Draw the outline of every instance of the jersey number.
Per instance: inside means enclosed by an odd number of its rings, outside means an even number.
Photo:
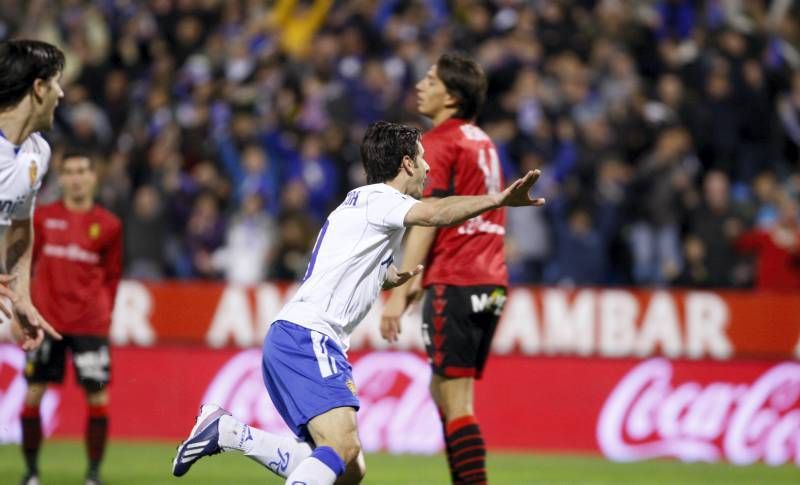
[[[493,194],[501,191],[501,175],[499,157],[495,148],[493,146],[488,148],[481,148],[478,153],[478,164],[484,175],[486,189],[488,194]]]
[[[322,241],[324,237],[330,220],[326,220],[320,231],[314,247],[312,251],[309,263],[305,274],[302,281],[306,281],[311,275],[315,266],[316,260]]]

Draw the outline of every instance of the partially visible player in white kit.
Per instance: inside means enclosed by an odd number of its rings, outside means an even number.
[[[30,279],[33,241],[33,216],[36,194],[47,171],[51,152],[49,145],[39,133],[52,127],[55,109],[63,93],[59,83],[65,60],[62,52],[52,44],[30,40],[0,41],[0,314],[0,323],[7,319],[11,320],[14,332],[25,350],[33,350],[41,344],[45,332],[60,340],[61,336],[41,316],[32,303],[30,293]]]
[[[318,236],[302,285],[278,315],[268,331],[263,348],[263,376],[270,398],[284,420],[299,439],[277,436],[241,423],[215,404],[204,404],[187,440],[180,445],[173,463],[173,474],[182,477],[199,458],[229,450],[239,450],[288,480],[286,484],[325,485],[336,483],[359,483],[366,471],[357,429],[356,414],[359,404],[346,353],[350,334],[371,308],[381,289],[389,289],[403,284],[422,271],[422,264],[408,272],[400,273],[392,262],[407,226],[445,226],[462,222],[484,212],[503,206],[543,205],[544,199],[531,199],[527,193],[539,176],[539,171],[531,171],[500,193],[491,195],[446,197],[432,202],[419,202],[429,169],[417,129],[398,124],[379,122],[368,127],[360,151],[370,185],[351,190],[339,207],[330,214]]]

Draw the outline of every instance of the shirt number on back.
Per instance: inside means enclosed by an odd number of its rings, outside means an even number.
[[[327,219],[320,231],[314,247],[312,251],[309,263],[305,274],[302,280],[303,282],[307,280],[311,275],[313,271],[321,244],[327,230],[329,222]]]
[[[501,182],[499,157],[495,148],[493,146],[488,148],[481,148],[478,152],[478,164],[484,175],[485,179],[485,186],[488,194],[493,194],[501,191]]]

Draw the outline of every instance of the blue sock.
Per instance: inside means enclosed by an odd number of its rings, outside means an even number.
[[[336,480],[345,470],[345,464],[341,457],[330,447],[326,446],[320,446],[313,451],[312,454],[302,461],[297,467],[287,478],[286,484],[300,483],[307,485],[333,485]]]
[[[323,463],[335,473],[337,477],[341,475],[344,472],[346,465],[342,458],[329,446],[321,446],[314,449],[311,456],[317,459]]]

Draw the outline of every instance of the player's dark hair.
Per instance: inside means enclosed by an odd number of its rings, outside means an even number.
[[[63,70],[65,62],[64,55],[60,49],[48,43],[34,40],[11,40],[0,42],[0,111],[16,106],[32,88],[36,79],[48,80]]]
[[[436,75],[443,83],[448,93],[458,100],[458,108],[455,117],[467,120],[475,120],[483,106],[487,90],[487,80],[483,70],[477,62],[459,54],[450,53],[441,55],[436,64],[437,69]]]
[[[95,171],[95,157],[91,154],[81,150],[77,149],[66,149],[61,156],[61,162],[60,166],[62,170],[65,162],[69,159],[74,159],[78,158],[87,159],[89,163],[90,170]]]
[[[418,142],[421,136],[421,130],[401,124],[380,121],[370,125],[365,133],[361,147],[361,154],[367,177],[367,182],[371,184],[387,182],[397,177],[404,156],[408,156],[416,162],[418,151]]]

